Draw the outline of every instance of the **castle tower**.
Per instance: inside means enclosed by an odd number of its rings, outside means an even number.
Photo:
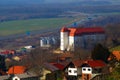
[[[63,27],[61,30],[60,35],[60,48],[62,51],[67,50],[67,49],[69,42],[69,30],[67,28]]]

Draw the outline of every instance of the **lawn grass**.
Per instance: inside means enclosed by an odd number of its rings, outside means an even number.
[[[48,29],[51,28],[49,29],[53,28],[57,28],[62,27],[62,26],[71,22],[75,19],[71,18],[46,18],[44,19],[37,19],[23,20],[12,21],[2,22],[0,24],[0,36],[6,36],[10,35],[15,34],[25,33],[27,31],[42,30]]]

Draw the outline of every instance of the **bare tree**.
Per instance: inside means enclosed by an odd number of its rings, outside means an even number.
[[[42,70],[44,66],[43,64],[46,62],[49,62],[47,61],[51,60],[52,56],[53,58],[52,49],[46,49],[36,48],[36,49],[31,51],[30,54],[29,53],[27,57],[24,61],[24,63],[27,67],[29,69],[33,71],[37,74],[40,75],[42,72]]]
[[[81,48],[76,48],[74,52],[74,59],[83,59],[90,58],[91,54],[91,52],[89,50]]]

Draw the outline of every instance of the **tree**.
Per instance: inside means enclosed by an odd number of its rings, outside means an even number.
[[[0,55],[0,68],[2,71],[6,71],[5,58],[5,57]]]
[[[120,34],[119,36],[120,32],[120,23],[116,24],[108,24],[105,28],[107,36],[106,45],[109,47],[113,47],[117,45],[120,45]]]
[[[52,49],[46,49],[36,48],[36,49],[31,51],[30,54],[29,53],[27,57],[24,61],[23,59],[23,63],[27,66],[28,69],[33,71],[34,72],[39,75],[41,75],[43,67],[44,67],[44,63],[49,61],[49,59],[50,61],[53,56],[52,51]]]
[[[120,78],[120,62],[118,62],[118,63],[114,69],[113,69],[112,73],[108,76],[106,80],[119,80]]]
[[[77,47],[73,53],[74,53],[74,59],[83,59],[90,58],[90,52],[89,54],[90,51],[89,50]]]
[[[101,60],[105,62],[107,62],[108,56],[109,58],[110,53],[108,49],[108,48],[105,47],[100,44],[96,44],[98,45],[95,45],[94,49],[92,51],[92,55],[91,56],[93,60]]]

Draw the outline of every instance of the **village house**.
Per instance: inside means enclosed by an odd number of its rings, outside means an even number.
[[[62,71],[64,68],[64,66],[63,65],[59,63],[54,63],[56,62],[52,63],[46,63],[48,62],[44,63],[44,67],[42,71],[42,78],[41,76],[40,80],[46,80],[47,77],[46,77],[48,74],[53,76],[55,77],[56,75],[51,75],[53,74],[58,71]],[[56,78],[57,78],[58,77],[56,77]]]
[[[30,72],[28,73],[18,74],[10,75],[6,75],[0,76],[0,80],[41,80],[38,78],[40,77]]]
[[[119,62],[120,60],[120,50],[114,50],[112,53]]]
[[[63,27],[60,32],[60,49],[63,51],[67,50],[70,51],[75,51],[73,50],[77,47],[86,48],[92,48],[95,44],[100,43],[102,43],[105,39],[105,30],[101,27],[91,27],[87,28],[89,27],[83,28],[78,28],[72,27],[74,28],[69,28]]]
[[[26,67],[22,66],[13,66],[9,68],[7,74],[22,74],[26,71]]]
[[[77,75],[81,76],[82,74],[82,67],[87,65],[89,65],[87,66],[92,68],[92,74],[104,73],[108,73],[109,69],[107,69],[107,64],[100,60],[74,60],[74,61],[67,63],[68,64],[65,63],[63,64],[66,64],[65,68],[64,67],[64,71],[67,75],[68,71],[68,68],[77,68]],[[105,70],[105,71],[104,72],[104,70]]]
[[[41,80],[39,78],[41,77],[37,75],[32,72],[27,71],[26,67],[22,66],[13,66],[9,68],[7,73],[4,75],[0,76],[0,80]]]

